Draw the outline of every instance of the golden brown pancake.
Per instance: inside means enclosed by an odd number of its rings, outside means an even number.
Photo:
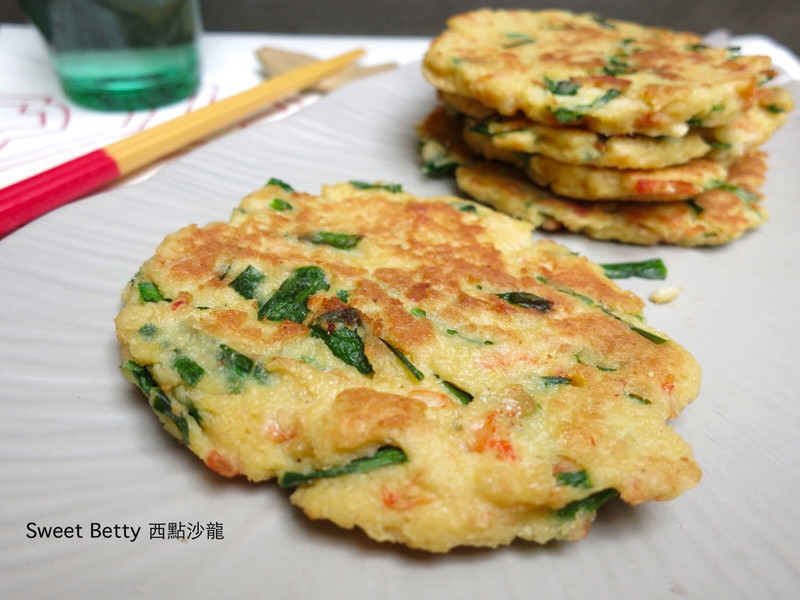
[[[497,10],[483,9],[450,17],[447,29],[433,41],[423,60],[423,72],[428,81],[441,91],[474,99],[485,107],[507,117],[521,113],[536,122],[554,126],[579,126],[608,136],[633,134],[682,136],[693,126],[714,127],[732,122],[753,105],[753,93],[757,86],[775,75],[768,56],[740,56],[731,49],[707,47],[697,35],[560,10]]]
[[[762,196],[759,190],[766,172],[766,155],[762,152],[755,152],[734,161],[724,180],[713,182],[692,199],[680,202],[587,202],[560,197],[534,183],[520,170],[510,166],[482,160],[470,151],[459,134],[460,118],[440,106],[435,108],[418,128],[423,155],[436,155],[438,164],[449,166],[448,172],[457,172],[457,185],[470,197],[516,217],[525,219],[534,226],[553,231],[563,228],[596,239],[646,245],[664,243],[685,246],[710,246],[728,243],[765,221],[768,213],[761,204]]]
[[[552,189],[555,193],[568,198],[584,200],[610,200],[636,202],[665,202],[686,200],[696,196],[715,181],[725,181],[728,169],[725,162],[704,158],[696,158],[683,164],[655,169],[624,169],[571,164],[558,161],[543,155],[514,152],[500,148],[493,144],[490,137],[465,127],[463,131],[464,141],[473,151],[489,160],[497,160],[518,166],[538,185]]]
[[[765,142],[786,121],[787,113],[794,107],[791,97],[786,89],[779,87],[763,87],[754,92],[755,102],[742,116],[731,123],[714,128],[694,127],[683,137],[633,135],[607,136],[576,127],[553,127],[536,123],[523,117],[505,117],[481,107],[476,111],[475,102],[459,97],[442,95],[443,103],[451,110],[463,114],[465,131],[475,139],[479,133],[485,139],[476,141],[482,146],[491,145],[499,155],[500,151],[540,155],[559,162],[578,165],[624,169],[657,169],[683,164],[697,158],[706,157],[722,160],[741,157]],[[469,111],[477,112],[479,116],[471,116]]]
[[[699,393],[700,369],[693,357],[675,341],[645,324],[642,301],[607,278],[601,267],[553,242],[532,240],[530,224],[457,197],[415,197],[389,185],[345,184],[326,186],[318,196],[294,191],[281,182],[273,181],[244,199],[229,222],[188,227],[168,236],[123,290],[123,307],[116,320],[125,376],[142,389],[163,425],[212,469],[226,476],[242,475],[256,482],[277,477],[282,486],[296,489],[290,499],[312,517],[363,529],[370,537],[439,553],[461,545],[493,547],[520,538],[541,542],[584,537],[602,502],[617,496],[630,504],[674,498],[697,483],[701,475],[688,445],[667,424]]]
[[[570,165],[622,169],[660,169],[686,163],[694,159],[703,157],[713,150],[700,132],[694,131],[680,138],[666,136],[652,137],[639,135],[619,136],[604,136],[586,129],[572,128],[559,128],[538,124],[523,118],[493,116],[483,119],[468,118],[464,120],[465,135],[474,139],[479,146],[491,145],[495,152],[506,152],[541,155],[548,159]]]
[[[471,197],[513,216],[526,219],[534,225],[552,231],[564,229],[595,239],[642,245],[662,243],[683,246],[714,246],[731,242],[747,231],[756,228],[767,219],[768,213],[760,203],[762,196],[757,190],[763,181],[766,169],[765,154],[758,153],[736,160],[724,182],[719,182],[689,201],[681,202],[631,203],[621,202],[585,202],[557,197],[537,186],[517,171],[504,165],[488,162],[477,163],[457,169],[457,181],[459,188]]]
[[[775,131],[785,123],[789,112],[794,108],[792,97],[785,88],[773,86],[760,88],[754,94],[754,106],[749,109],[742,118],[736,120],[731,123],[714,128],[703,130],[703,135],[714,149],[710,155],[714,158],[720,160],[739,157],[752,152],[769,139]]]

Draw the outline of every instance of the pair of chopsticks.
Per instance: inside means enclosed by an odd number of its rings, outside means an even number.
[[[253,88],[81,156],[0,190],[0,237],[60,206],[83,196],[115,180],[227,127],[254,115],[280,99],[308,88],[346,67],[363,55],[363,50],[355,50],[334,58],[309,64],[276,76]]]

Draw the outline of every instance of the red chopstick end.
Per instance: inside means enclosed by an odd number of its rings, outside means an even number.
[[[104,149],[99,149],[62,164],[58,166],[0,190],[0,237],[60,206],[83,196],[116,179],[121,173],[115,160],[106,153]]]

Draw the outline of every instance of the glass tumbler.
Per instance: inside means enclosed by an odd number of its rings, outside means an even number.
[[[202,30],[202,21],[198,0],[17,0],[47,41],[51,59],[64,91],[77,104],[104,111],[122,111],[148,109],[176,102],[193,94],[200,82],[200,62],[199,43]]]

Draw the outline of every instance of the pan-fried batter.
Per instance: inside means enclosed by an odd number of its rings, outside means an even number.
[[[423,61],[423,74],[440,91],[475,99],[484,107],[508,117],[521,113],[536,122],[554,126],[580,126],[605,135],[633,134],[682,136],[693,126],[714,127],[734,121],[752,105],[754,89],[774,74],[769,56],[740,56],[730,49],[707,47],[697,35],[559,10],[528,11],[483,9],[450,17],[447,29],[433,41]]]
[[[298,486],[291,499],[312,518],[327,518],[344,527],[360,527],[371,537],[440,553],[458,545],[497,546],[519,537],[530,540],[577,539],[586,534],[600,504],[614,495],[629,503],[671,499],[697,483],[701,474],[688,445],[667,424],[699,393],[700,369],[688,351],[644,322],[642,301],[607,278],[600,267],[553,242],[532,240],[530,225],[481,205],[454,197],[418,198],[390,186],[339,184],[325,187],[319,196],[296,192],[276,181],[245,198],[229,222],[187,227],[167,237],[124,289],[122,309],[116,320],[125,376],[142,388],[165,427],[216,472],[261,481],[277,477],[284,486]]]
[[[509,165],[480,160],[466,145],[460,134],[460,117],[449,113],[443,106],[437,106],[418,127],[423,157],[435,156],[438,165],[448,165],[447,172],[455,173],[458,187],[471,197],[507,214],[526,220],[534,227],[552,231],[564,229],[597,239],[644,245],[663,243],[684,246],[712,246],[728,243],[764,222],[769,215],[761,204],[762,196],[759,190],[766,172],[766,155],[757,151],[733,161],[725,180],[714,182],[692,199],[680,202],[588,202],[561,197],[535,184],[520,170]]]

